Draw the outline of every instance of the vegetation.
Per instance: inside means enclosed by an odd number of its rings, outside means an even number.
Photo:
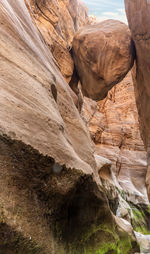
[[[137,206],[137,207],[133,205],[131,206],[132,208],[133,216],[132,221],[132,225],[134,229],[134,231],[139,232],[145,235],[150,235],[150,229],[148,223],[148,221],[150,217],[150,210],[149,206]]]

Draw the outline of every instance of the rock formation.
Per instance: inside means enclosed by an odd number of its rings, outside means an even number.
[[[93,140],[96,145],[96,153],[109,159],[112,163],[112,169],[118,180],[120,184],[125,191],[130,193],[130,197],[136,193],[137,199],[133,202],[140,203],[148,203],[148,200],[146,191],[145,180],[147,167],[146,158],[146,153],[143,142],[141,139],[140,135],[137,110],[134,95],[134,91],[131,73],[129,73],[122,82],[118,84],[113,88],[109,92],[105,99],[97,103],[87,98],[84,101],[82,112],[83,117],[87,124],[91,134]]]
[[[143,142],[140,135],[138,116],[134,95],[134,89],[130,72],[121,83],[112,88],[105,99],[97,103],[85,97],[82,112],[82,116],[90,131],[92,139],[96,145],[95,151],[98,157],[98,163],[100,164],[100,169],[99,174],[102,179],[106,193],[107,193],[111,209],[113,210],[115,206],[115,199],[119,201],[119,205],[116,204],[117,209],[115,213],[117,217],[122,218],[131,223],[135,231],[136,238],[140,246],[141,253],[150,253],[150,240],[149,238],[150,232],[146,229],[150,227],[147,224],[150,218],[147,212],[149,209],[149,203],[147,195],[145,181],[147,169],[146,153]],[[104,166],[101,165],[104,159],[101,155],[108,159],[105,162]],[[115,195],[117,188],[119,191],[119,195]],[[108,169],[108,165],[112,164],[109,171]],[[111,198],[114,202],[112,207]]]
[[[74,34],[79,28],[86,24],[88,20],[87,8],[79,1],[75,0],[68,0],[64,1],[60,0],[59,1],[55,0],[48,0],[44,1],[44,0],[37,1],[33,0],[29,0],[30,2],[32,15],[38,28],[43,36],[53,55],[61,72],[67,81],[69,82],[71,78],[73,72],[74,64],[71,56],[69,50],[71,47]]]
[[[125,0],[126,11],[130,29],[131,29],[132,37],[134,41],[136,49],[136,64],[133,76],[134,80],[136,100],[139,114],[140,125],[141,129],[141,134],[145,144],[148,154],[148,164],[147,181],[149,197],[150,197],[150,104],[149,106],[150,96],[149,76],[150,70],[150,28],[149,24],[150,6],[150,1],[146,0],[137,0],[133,1]]]
[[[76,68],[81,82],[82,91],[84,95],[91,98],[95,100],[99,100],[106,97],[107,93],[113,86],[121,81],[132,67],[134,59],[134,50],[129,30],[127,26],[123,23],[119,21],[112,20],[108,20],[103,22],[92,25],[88,25],[79,30],[76,34],[73,41],[73,56],[75,63]]]
[[[104,158],[102,152],[94,153],[95,148],[86,125],[79,113],[75,105],[77,98],[68,84],[72,76],[74,63],[69,51],[74,33],[87,22],[87,11],[85,6],[77,0],[63,1],[5,0],[0,0],[0,7],[0,85],[1,89],[0,98],[0,201],[0,254],[56,254],[60,253],[67,254],[74,254],[121,253],[125,254],[139,252],[135,231],[149,233],[149,225],[147,220],[150,213],[145,195],[143,199],[144,190],[143,183],[145,168],[142,160],[135,164],[136,174],[131,174],[132,170],[128,166],[127,170],[131,175],[131,182],[135,188],[136,193],[129,194],[121,183],[121,176],[126,177],[125,171],[126,167],[122,165],[118,179],[113,173],[119,172],[117,166],[115,171],[113,162],[110,157]],[[131,151],[135,144],[144,155],[143,147],[140,141],[129,143],[134,138],[138,140],[138,130],[137,136],[132,133],[128,140],[124,141],[122,146],[128,146]],[[143,186],[139,186],[135,181],[135,177],[140,177],[140,173]],[[104,125],[108,128],[104,115]],[[143,166],[139,171],[137,169],[139,165]],[[118,145],[118,138],[116,138],[116,148]],[[134,127],[137,122],[133,120]],[[99,102],[99,106],[105,102]],[[144,204],[140,204],[142,198]],[[117,134],[122,135],[118,130]],[[96,130],[95,134],[99,138]],[[133,59],[131,55],[131,63]]]

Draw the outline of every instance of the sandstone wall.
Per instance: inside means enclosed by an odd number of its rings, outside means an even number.
[[[61,72],[67,81],[69,82],[73,73],[74,65],[72,58],[69,52],[72,46],[72,42],[74,34],[77,30],[88,22],[88,11],[85,5],[79,1],[75,0],[64,0],[66,1],[58,0],[60,1],[54,0],[45,0],[47,1],[39,0],[41,1],[30,0],[31,8],[31,12],[37,26],[44,38],[52,53]]]
[[[138,117],[134,93],[134,89],[131,74],[130,72],[123,81],[117,85],[110,91],[105,99],[97,103],[89,99],[85,99],[85,101],[82,113],[85,120],[88,126],[93,140],[96,145],[96,153],[107,158],[112,161],[113,165],[113,170],[121,186],[128,192],[132,195],[132,193],[137,193],[137,195],[141,196],[141,202],[147,202],[147,195],[145,185],[145,181],[147,168],[146,153],[143,142],[140,136]]]
[[[138,110],[140,122],[140,126],[141,134],[147,150],[148,156],[148,163],[147,184],[149,196],[150,196],[150,175],[149,171],[150,157],[149,152],[150,148],[150,108],[149,104],[150,98],[149,78],[150,68],[150,28],[149,24],[150,6],[150,2],[147,0],[135,0],[133,1],[125,0],[125,4],[127,16],[133,39],[135,44],[136,50],[136,64],[133,75],[135,90],[136,99]]]
[[[61,74],[69,81],[72,74],[73,66],[72,59],[68,49],[75,30],[86,22],[87,15],[86,9],[79,1],[40,1],[1,0],[0,5],[0,77],[0,164],[1,168],[0,173],[0,254],[20,254],[44,254],[48,253],[55,254],[61,253],[68,254],[99,253],[103,252],[126,253],[134,253],[140,250],[134,233],[136,222],[133,226],[132,220],[136,220],[131,207],[142,199],[146,205],[146,201],[141,196],[142,191],[133,180],[135,175],[130,178],[136,189],[132,199],[128,192],[121,188],[112,173],[112,162],[106,158],[94,154],[94,145],[91,140],[89,132],[74,103],[76,97]],[[144,231],[149,227],[144,214],[141,220],[142,227],[144,219]],[[104,124],[107,129],[106,116],[103,116]],[[134,147],[134,142],[131,146],[125,141],[124,146]],[[149,214],[147,206],[145,206],[141,212],[145,211]],[[143,169],[138,175],[143,179]],[[141,152],[143,148],[140,142],[138,146]],[[115,131],[121,136],[123,132]],[[112,142],[112,138],[108,138],[108,142]],[[118,146],[118,138],[116,138],[116,146]],[[119,176],[125,173],[121,170]],[[117,167],[116,172],[120,172]]]

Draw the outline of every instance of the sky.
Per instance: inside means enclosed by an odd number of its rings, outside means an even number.
[[[81,0],[88,6],[89,12],[89,14],[92,14],[96,16],[100,21],[108,19],[115,19],[120,20],[126,23],[127,23],[124,6],[124,0]]]

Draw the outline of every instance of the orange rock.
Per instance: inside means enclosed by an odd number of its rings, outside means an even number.
[[[76,68],[82,84],[82,91],[84,95],[95,100],[99,100],[104,98],[107,94],[108,90],[110,90],[113,86],[121,81],[132,67],[134,60],[133,51],[133,47],[129,30],[127,26],[123,23],[119,21],[113,20],[108,20],[103,22],[94,24],[95,25],[89,25],[79,30],[76,34],[73,41],[73,56],[75,63]]]
[[[147,165],[146,160],[146,153],[143,142],[140,136],[138,117],[138,115],[134,95],[134,91],[132,79],[130,72],[121,83],[117,85],[109,92],[107,97],[103,100],[97,103],[89,99],[85,99],[84,106],[82,112],[84,118],[89,128],[92,138],[96,145],[96,153],[108,159],[112,162],[112,168],[120,184],[125,191],[129,191],[130,194],[137,193],[140,201],[148,202],[145,184],[146,168]]]
[[[125,0],[125,4],[130,30],[131,28],[132,37],[134,41],[136,50],[136,64],[133,75],[134,81],[136,99],[139,115],[141,134],[148,153],[148,163],[147,182],[149,197],[150,199],[150,27],[149,23],[150,11],[150,0],[134,0],[136,1]]]
[[[71,96],[72,92],[57,67],[51,53],[38,32],[32,20],[24,3],[20,2],[19,6],[14,2],[11,3],[12,11],[12,18],[9,20],[9,9],[7,4],[1,3],[0,8],[0,22],[4,24],[0,26],[0,32],[1,36],[0,45],[1,63],[0,68],[1,76],[0,83],[1,87],[0,100],[1,109],[0,118],[1,134],[5,134],[11,137],[30,145],[41,153],[53,157],[59,164],[65,164],[65,153],[67,158],[68,167],[74,167],[73,158],[79,162],[77,168],[80,168],[80,162],[82,165],[82,155],[92,162],[94,167],[96,165],[93,154],[93,150],[89,134],[74,104]],[[86,169],[90,171],[92,167],[85,164],[86,159],[83,159],[83,163]],[[25,14],[22,23],[17,22],[18,18],[22,19],[22,15],[23,9]],[[83,154],[78,156],[77,154],[81,148]],[[49,140],[51,144],[49,147]],[[81,140],[81,146],[79,144]],[[56,150],[54,147],[56,144]]]
[[[88,19],[87,12],[87,8],[77,0],[68,1],[68,0],[64,1],[60,0],[59,1],[53,0],[40,1],[36,2],[32,0],[29,0],[32,8],[32,15],[38,28],[43,36],[51,51],[54,57],[61,72],[65,78],[67,82],[69,82],[73,73],[74,65],[71,55],[68,50],[72,47],[72,41],[75,31],[86,23]]]

